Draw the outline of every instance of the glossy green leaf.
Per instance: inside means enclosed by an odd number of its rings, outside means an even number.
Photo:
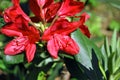
[[[75,57],[76,61],[80,63],[86,67],[88,69],[92,68],[90,69],[94,68],[92,66],[91,59],[92,61],[92,48],[94,50],[98,59],[99,60],[100,60],[102,55],[99,49],[93,42],[80,32],[80,30],[76,30],[78,31],[73,32],[71,36],[77,43],[80,49],[79,54],[75,55]]]
[[[19,54],[17,55],[12,56],[8,55],[4,55],[3,59],[5,63],[10,64],[16,64],[20,63],[24,61],[24,54]]]

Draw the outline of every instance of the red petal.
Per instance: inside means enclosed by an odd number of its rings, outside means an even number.
[[[82,13],[80,20],[80,23],[83,24],[91,17],[86,13]]]
[[[26,46],[28,42],[28,38],[23,36],[24,37],[19,37],[13,40],[6,45],[5,49],[4,53],[5,51],[5,54],[10,55],[14,55],[22,52],[23,50],[24,52],[25,46]]]
[[[51,2],[52,4],[54,0],[37,0],[38,5],[42,6],[44,8],[49,6],[50,4],[51,6]]]
[[[84,4],[81,2],[79,2],[71,0],[63,0],[62,6],[61,7],[59,11],[58,10],[58,15],[61,16],[73,16],[78,13],[84,8]]]
[[[26,55],[28,62],[31,62],[33,60],[35,53],[36,49],[36,45],[34,44],[28,44],[25,49],[26,49]]]
[[[88,38],[90,38],[90,34],[91,35],[87,27],[88,26],[82,25],[81,24],[80,29],[84,35],[85,34]]]
[[[56,34],[54,38],[55,38],[59,46],[60,50],[64,51],[69,54],[74,55],[74,54],[78,54],[79,50],[79,48],[75,41],[68,36],[62,35],[60,35]]]
[[[84,13],[81,15],[80,22],[79,20],[80,26],[79,27],[83,34],[85,34],[89,39],[90,37],[90,33],[87,27],[87,26],[84,25],[84,24],[88,19],[90,16],[88,14]]]
[[[47,46],[47,48],[50,54],[53,58],[57,58],[58,57],[58,53],[59,47],[57,43],[56,44],[56,39],[55,41],[52,37],[52,39],[48,41]]]
[[[47,8],[46,14],[45,15],[46,21],[52,21],[52,20],[55,16],[57,13],[57,12],[59,9],[61,5],[60,1],[59,3],[56,3],[52,4],[48,7]]]
[[[22,10],[19,4],[19,0],[12,0],[14,5],[10,7],[4,11],[4,18],[5,22],[17,22],[15,21],[16,17],[21,16],[19,15],[23,16],[24,19],[29,22],[30,20],[30,19]]]
[[[30,9],[31,9],[34,14],[38,17],[40,17],[40,7],[38,3],[37,4],[37,0],[29,0]]]
[[[45,19],[46,11],[48,6],[49,7],[53,2],[53,0],[30,0],[29,2],[30,8],[35,15],[35,16],[39,18],[39,20],[45,21],[43,20],[47,20],[49,19]],[[41,9],[42,9],[42,10],[41,11]]]
[[[15,36],[22,36],[22,34],[17,27],[16,24],[7,24],[6,26],[1,29],[1,32],[6,35],[8,36],[12,36],[10,37]]]
[[[30,31],[26,33],[27,35],[25,36],[29,36],[29,39],[30,43],[34,43],[39,41],[40,39],[40,34],[38,30],[34,27],[33,26],[29,26],[29,30],[27,31]]]
[[[20,5],[19,4],[19,0],[12,0],[12,3],[16,6]]]

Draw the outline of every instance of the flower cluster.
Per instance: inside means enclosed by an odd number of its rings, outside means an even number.
[[[76,14],[80,13],[83,9],[84,7],[84,3],[82,2],[77,1],[73,0],[64,0],[57,2],[56,2],[53,0],[29,0],[29,5],[31,10],[34,14],[35,15],[34,17],[30,17],[25,14],[22,10],[19,4],[19,0],[12,0],[13,6],[12,6],[5,10],[3,15],[4,19],[7,24],[1,29],[1,32],[6,35],[12,37],[14,37],[14,39],[6,45],[4,53],[8,55],[15,55],[24,51],[26,51],[26,55],[28,62],[31,62],[33,60],[36,49],[36,47],[35,43],[41,41],[45,41],[47,44],[47,49],[50,54],[53,58],[57,58],[58,56],[58,51],[63,51],[68,54],[73,55],[77,54],[79,52],[79,48],[77,44],[70,36],[71,33],[77,29],[79,29],[88,37],[90,37],[90,34],[88,28],[84,25],[85,21],[90,17],[85,13],[81,14],[80,16],[76,16]],[[76,21],[70,21],[66,18],[68,17],[76,17],[80,20]],[[40,26],[36,26],[34,23],[40,24]]]

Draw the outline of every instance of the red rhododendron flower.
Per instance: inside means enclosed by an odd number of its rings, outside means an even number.
[[[19,0],[12,0],[13,6],[12,6],[5,10],[3,15],[4,17],[5,22],[16,22],[16,17],[19,16],[23,16],[24,19],[29,22],[30,20],[30,19],[22,10],[19,4]]]
[[[17,38],[14,39],[6,45],[5,49],[4,53],[5,51],[5,54],[10,55],[14,55],[20,53],[25,50],[26,52],[26,54],[28,62],[31,62],[33,60],[36,49],[35,42],[39,41],[40,37],[39,35],[39,31],[35,28],[32,26],[28,26],[28,22],[27,24],[26,20],[23,20],[23,21],[21,25],[16,23],[11,23],[4,26],[1,30],[2,33],[8,36],[12,37],[12,36]]]
[[[59,50],[61,50],[69,54],[77,54],[79,50],[78,46],[69,36],[69,34],[78,28],[79,28],[78,22],[69,22],[69,21],[65,19],[61,19],[59,20],[58,20],[51,26],[45,31],[42,37],[42,40],[44,40],[48,41],[47,48],[50,54],[55,58],[57,58],[57,54]]]
[[[30,62],[33,60],[36,49],[36,47],[35,43],[39,41],[40,39],[40,34],[42,37],[41,41],[42,40],[47,42],[47,49],[51,56],[57,59],[59,50],[63,51],[68,54],[73,55],[77,54],[79,52],[79,48],[77,44],[70,36],[71,33],[77,29],[80,29],[84,35],[85,34],[88,37],[90,37],[90,33],[87,27],[84,23],[90,17],[85,13],[84,13],[80,16],[77,18],[81,18],[77,21],[69,21],[65,18],[68,17],[75,17],[77,13],[79,13],[84,7],[84,6],[83,2],[80,2],[76,0],[64,0],[57,2],[53,0],[29,0],[29,4],[31,11],[36,15],[30,19],[22,10],[19,4],[19,0],[12,0],[13,4],[13,6],[5,10],[3,15],[4,17],[5,22],[7,23],[1,30],[2,33],[10,37],[15,37],[15,39],[14,39],[7,44],[5,48],[5,54],[11,55],[15,55],[20,53],[24,51],[26,52],[26,56],[29,63]],[[29,26],[29,21],[31,25],[35,25],[33,26]],[[36,24],[34,24],[34,22],[38,23]],[[36,22],[41,22],[39,23]],[[49,27],[47,26],[50,25]],[[40,30],[37,30],[38,29]]]
[[[58,56],[58,51],[61,50],[71,55],[74,55],[78,53],[79,52],[79,48],[75,41],[71,38],[69,36],[57,34],[54,34],[52,38],[48,41],[47,48],[50,54],[53,58],[57,58]]]

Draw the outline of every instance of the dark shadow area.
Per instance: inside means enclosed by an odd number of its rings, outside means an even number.
[[[74,60],[76,59],[73,60],[68,58],[64,58],[64,60],[69,72],[70,72],[71,76],[71,78],[76,78],[78,80],[103,80],[102,77],[102,75],[99,68],[98,64],[98,60],[96,55],[95,54],[94,50],[92,50],[92,61],[91,59],[93,69],[87,69],[86,67],[79,63]]]

